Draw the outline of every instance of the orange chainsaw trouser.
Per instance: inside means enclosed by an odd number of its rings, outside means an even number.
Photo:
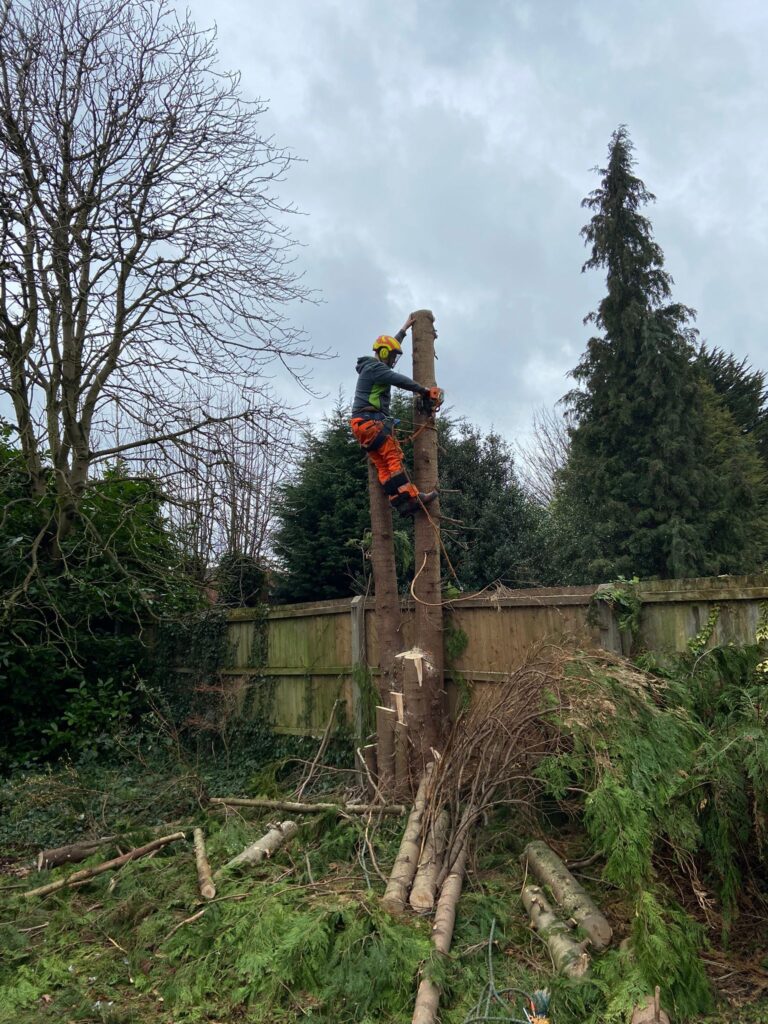
[[[417,497],[418,489],[409,481],[405,471],[403,451],[398,441],[391,433],[385,421],[356,417],[351,420],[350,425],[353,434],[364,449],[374,465],[381,485],[389,497],[391,503],[395,508]]]

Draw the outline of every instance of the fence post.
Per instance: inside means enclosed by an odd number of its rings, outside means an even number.
[[[600,632],[600,644],[604,649],[620,655],[624,654],[621,634],[611,601],[597,600],[597,619]],[[597,587],[596,594],[606,590],[610,590],[611,584],[602,584]]]

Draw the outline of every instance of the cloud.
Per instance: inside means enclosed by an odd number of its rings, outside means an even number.
[[[768,16],[758,2],[723,5],[714,0],[576,3],[431,0],[389,6],[369,0],[283,0],[277,4],[224,0],[219,7],[219,48],[223,65],[242,70],[244,93],[271,99],[263,127],[307,162],[296,165],[281,191],[307,214],[294,222],[294,232],[306,246],[300,257],[309,285],[323,290],[324,305],[295,311],[320,348],[335,348],[338,359],[317,365],[316,381],[331,397],[307,415],[329,406],[341,385],[349,394],[354,384],[354,360],[380,332],[395,330],[412,308],[431,307],[437,316],[440,381],[447,389],[453,411],[514,437],[528,430],[534,407],[553,404],[569,387],[568,375],[590,334],[581,319],[599,300],[603,286],[598,274],[580,275],[585,253],[578,233],[587,216],[579,201],[598,181],[588,168],[603,163],[611,131],[626,122],[637,145],[638,172],[659,200],[649,213],[676,284],[675,298],[699,308],[699,328],[710,340],[766,365],[766,313],[761,300],[768,231],[768,208],[764,194],[766,96],[762,67]],[[208,24],[207,7],[195,0],[191,9],[200,26]]]

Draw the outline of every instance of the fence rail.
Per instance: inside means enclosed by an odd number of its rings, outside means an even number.
[[[230,612],[229,634],[232,656],[223,674],[273,689],[274,731],[297,735],[319,735],[338,697],[345,702],[349,721],[359,729],[362,720],[360,681],[367,667],[377,665],[378,653],[373,600],[351,599],[273,607],[263,625],[263,614],[242,608]],[[442,616],[446,636],[460,630],[466,638],[466,647],[454,661],[447,659],[449,688],[460,678],[471,684],[500,684],[520,662],[532,645],[545,640],[566,638],[575,643],[590,641],[614,651],[627,653],[628,639],[621,631],[608,601],[594,601],[597,591],[606,587],[586,586],[508,592],[504,597],[474,596],[456,599],[434,613]],[[636,587],[641,604],[638,645],[657,652],[684,651],[688,640],[704,629],[715,606],[719,611],[709,644],[753,642],[768,596],[768,575],[645,582]],[[403,650],[413,643],[413,604],[405,601],[400,609]],[[251,652],[259,629],[266,628],[266,665],[254,669]]]

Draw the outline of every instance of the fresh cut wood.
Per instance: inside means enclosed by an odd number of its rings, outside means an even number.
[[[568,925],[557,917],[547,900],[541,888],[532,884],[528,884],[523,887],[521,897],[523,905],[528,913],[532,925],[546,943],[558,972],[568,978],[576,979],[585,977],[589,971],[589,958],[582,943],[577,941]]]
[[[25,898],[46,895],[64,888],[90,879],[105,872],[112,870],[155,851],[172,842],[186,838],[184,832],[179,832],[157,839],[141,847],[135,848],[122,855],[90,868],[80,870],[65,878],[28,891],[23,894]]]
[[[438,875],[441,869],[446,837],[449,823],[449,813],[443,810],[425,836],[417,870],[409,898],[410,906],[418,912],[430,911],[434,906],[437,889]]]
[[[421,779],[413,806],[407,822],[400,846],[382,901],[384,908],[392,914],[400,914],[404,912],[409,890],[417,868],[420,851],[420,836],[428,783],[432,768],[430,763]]]
[[[261,838],[247,847],[239,854],[221,867],[214,875],[214,879],[219,879],[226,875],[258,864],[270,857],[292,838],[297,834],[298,826],[294,821],[285,821],[273,827]]]
[[[613,933],[610,924],[589,895],[566,867],[563,862],[544,842],[534,841],[527,845],[520,859],[524,868],[528,868],[534,874],[541,884],[546,885],[569,919],[588,936],[594,949],[598,951],[604,950],[610,945]]]
[[[204,834],[201,828],[194,828],[193,835],[199,890],[203,898],[209,900],[216,896],[216,889],[212,877],[210,865],[206,853]]]
[[[458,901],[461,894],[468,850],[466,840],[461,847],[454,863],[443,884],[437,906],[432,932],[432,940],[436,950],[446,956],[450,951]],[[431,979],[423,978],[420,983],[411,1024],[435,1024],[439,1007],[440,989]]]
[[[660,987],[656,985],[654,996],[649,996],[643,1005],[636,1007],[633,1011],[630,1024],[670,1024],[670,1018],[660,1004]]]

